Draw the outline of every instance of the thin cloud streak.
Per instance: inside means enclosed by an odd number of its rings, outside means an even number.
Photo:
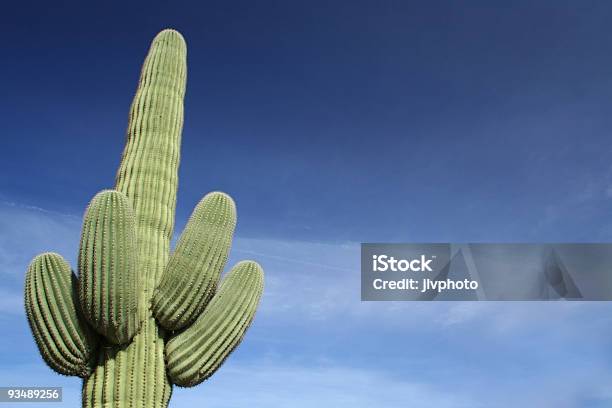
[[[179,407],[203,403],[221,408],[245,405],[270,408],[292,406],[367,407],[371,406],[404,407],[408,401],[413,407],[480,407],[506,408],[524,406],[579,408],[585,398],[595,401],[609,401],[612,373],[609,361],[604,358],[612,331],[612,319],[607,302],[360,302],[359,245],[355,243],[330,244],[242,238],[237,236],[228,266],[249,254],[261,262],[266,272],[266,289],[260,310],[245,342],[210,381],[196,389],[176,390],[172,406]],[[77,217],[48,213],[40,209],[0,205],[0,218],[14,239],[1,236],[0,270],[10,272],[0,287],[0,317],[5,325],[21,328],[8,333],[2,343],[21,349],[22,355],[0,353],[0,359],[11,363],[0,364],[0,373],[32,369],[31,381],[47,382],[55,376],[41,361],[25,322],[22,307],[23,274],[30,258],[39,251],[58,248],[69,258],[76,253],[80,226]],[[78,400],[79,380],[61,379],[72,390],[68,393]],[[477,357],[467,363],[464,358],[475,353]]]

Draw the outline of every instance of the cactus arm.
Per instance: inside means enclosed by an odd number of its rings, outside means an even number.
[[[31,263],[26,274],[25,293],[25,303],[27,318],[40,352],[45,361],[52,369],[61,374],[79,376],[85,378],[90,374],[95,356],[98,340],[96,335],[81,318],[77,311],[76,277],[68,264],[60,255],[53,253],[47,253],[37,256]]]
[[[174,384],[187,387],[196,385],[208,378],[215,372],[229,355],[240,343],[253,318],[263,290],[263,272],[257,263],[250,261],[244,261],[237,264],[223,281],[220,288],[204,311],[192,325],[185,330],[169,340],[166,346],[166,357],[169,377]]]
[[[191,324],[202,312],[214,293],[221,273],[226,263],[236,222],[236,211],[234,202],[228,195],[218,192],[208,194],[199,202],[191,216],[167,265],[152,301],[153,314],[163,327],[170,330],[179,330]]]
[[[84,316],[94,329],[107,338],[112,344],[126,344],[137,332],[139,325],[137,312],[138,294],[137,254],[134,217],[130,203],[124,194],[113,190],[106,190],[97,194],[92,200],[85,213],[78,261],[80,274],[79,297]]]

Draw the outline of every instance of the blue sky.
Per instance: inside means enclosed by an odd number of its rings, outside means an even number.
[[[39,359],[22,311],[22,286],[26,265],[38,251],[60,251],[74,266],[82,211],[95,192],[112,186],[124,139],[128,109],[149,42],[158,30],[171,26],[183,32],[188,44],[188,79],[177,217],[178,232],[202,194],[213,189],[229,192],[238,204],[239,220],[232,261],[253,257],[265,266],[267,281],[262,307],[245,342],[212,379],[195,389],[175,390],[171,406],[252,407],[481,407],[602,407],[612,405],[612,320],[608,303],[363,303],[359,301],[359,242],[366,241],[568,241],[612,241],[612,220],[608,214],[612,193],[611,139],[612,45],[609,2],[530,1],[416,2],[232,2],[154,3],[107,5],[15,3],[4,6],[0,18],[3,131],[0,190],[0,320],[5,328],[0,345],[0,384],[35,383],[66,386],[66,405],[79,399],[79,380],[55,376]]]

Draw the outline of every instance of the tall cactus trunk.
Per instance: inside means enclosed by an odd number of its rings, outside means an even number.
[[[134,406],[146,408],[167,406],[171,393],[171,386],[166,374],[164,359],[164,330],[158,327],[150,309],[152,294],[159,281],[168,260],[174,224],[181,136],[184,110],[183,103],[186,81],[186,48],[182,36],[174,30],[164,30],[154,39],[141,71],[139,85],[130,110],[126,144],[116,179],[115,189],[125,194],[130,200],[135,213],[140,280],[139,297],[139,317],[141,321],[141,329],[128,346],[105,345],[97,366],[83,387],[83,406],[91,407]]]
[[[197,385],[212,375],[241,341],[253,318],[263,290],[263,271],[254,261],[239,262],[217,286],[226,263],[236,222],[235,203],[226,193],[214,192],[206,195],[196,207],[172,254],[169,245],[173,234],[186,76],[186,45],[181,35],[173,30],[164,30],[154,39],[142,69],[139,85],[131,107],[126,144],[116,179],[115,190],[104,190],[94,197],[85,213],[79,255],[79,277],[73,274],[68,264],[59,254],[47,253],[37,256],[31,263],[26,276],[25,305],[29,324],[42,357],[50,367],[60,373],[83,377],[83,406],[95,408],[126,407],[159,408],[168,406],[173,384],[187,387]]]
[[[114,407],[149,407],[154,408],[167,406],[171,395],[172,389],[166,374],[164,359],[164,336],[161,329],[156,324],[154,319],[151,315],[145,322],[141,323],[141,330],[128,346],[102,345],[98,363],[93,372],[84,382],[83,389],[83,407],[109,408]]]

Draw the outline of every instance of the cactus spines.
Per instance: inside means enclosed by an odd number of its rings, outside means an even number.
[[[155,37],[143,65],[137,90],[130,110],[126,144],[116,179],[116,190],[120,191],[130,198],[137,217],[137,236],[140,255],[141,269],[143,273],[142,286],[143,296],[142,305],[146,311],[150,299],[167,261],[174,224],[181,136],[183,121],[183,102],[186,84],[186,44],[181,34],[173,30],[164,30]]]
[[[226,263],[236,222],[236,213],[234,201],[227,195],[219,192],[208,193],[198,204],[189,220],[167,265],[152,301],[153,314],[164,328],[171,330],[181,329],[193,322],[202,311],[214,293],[221,273]]]
[[[25,305],[28,321],[41,354],[46,363],[54,370],[65,375],[74,375],[86,378],[91,372],[97,346],[97,338],[91,329],[80,319],[77,310],[76,278],[67,262],[60,255],[53,253],[47,253],[37,256],[31,263],[26,274],[25,295]]]
[[[215,192],[204,197],[194,211],[174,253],[170,257],[170,241],[173,233],[186,75],[186,47],[183,37],[175,30],[162,30],[153,41],[142,69],[139,84],[130,111],[126,144],[116,178],[115,190],[105,190],[94,197],[85,214],[79,254],[79,272],[78,282],[67,263],[57,254],[44,254],[34,259],[27,274],[25,294],[28,319],[43,358],[51,367],[64,374],[78,375],[84,378],[82,402],[84,407],[166,407],[170,398],[173,384],[194,385],[209,377],[240,342],[253,317],[263,289],[263,271],[252,261],[241,262],[229,273],[217,292],[217,284],[227,258],[236,221],[235,203],[226,194]]]
[[[244,261],[237,264],[224,279],[218,291],[204,311],[192,325],[171,339],[166,346],[166,356],[169,376],[174,384],[187,387],[197,385],[212,375],[241,341],[254,316],[263,288],[263,272],[257,263],[250,261]]]
[[[118,191],[106,190],[97,194],[92,200],[85,213],[82,232],[78,264],[80,276],[79,294],[83,315],[94,329],[112,343],[121,344],[128,342],[137,332],[139,325],[137,312],[138,300],[138,281],[135,221],[132,209],[127,197]]]

